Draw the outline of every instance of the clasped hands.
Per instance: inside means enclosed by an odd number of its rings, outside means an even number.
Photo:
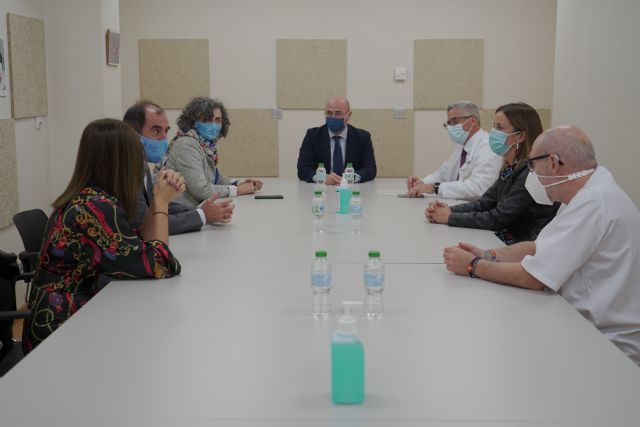
[[[450,271],[460,275],[468,275],[468,268],[470,264],[474,259],[476,257],[484,258],[485,251],[471,244],[461,242],[456,246],[446,247],[443,252],[443,256],[446,268]]]
[[[237,194],[240,195],[252,194],[261,189],[263,185],[262,181],[255,179],[246,179],[240,183],[238,183],[237,188]]]
[[[451,213],[451,209],[448,204],[440,200],[434,200],[429,202],[425,211],[426,220],[432,223],[446,224],[448,223],[448,219]]]
[[[433,184],[425,184],[422,179],[416,176],[412,176],[407,179],[407,191],[406,196],[410,198],[416,198],[421,197],[421,194],[428,193],[433,194],[435,191]]]

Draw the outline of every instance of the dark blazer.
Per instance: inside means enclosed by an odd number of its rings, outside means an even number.
[[[299,155],[297,164],[298,178],[303,181],[312,182],[318,164],[322,162],[329,172],[331,163],[331,154],[328,127],[324,126],[308,129],[299,151]],[[360,175],[360,182],[366,182],[374,179],[377,172],[373,146],[369,132],[348,125],[347,139],[345,147],[346,151],[344,165],[352,163],[356,174]]]
[[[196,209],[174,202],[170,202],[168,211],[169,215],[169,234],[172,235],[195,231],[199,231],[203,226],[201,218]],[[136,205],[136,215],[130,222],[133,227],[137,228],[141,226],[149,207],[143,191],[138,194]],[[153,187],[151,174],[148,167],[145,166],[146,180],[146,192],[150,203],[153,197]]]
[[[513,235],[513,243],[523,241],[532,241],[536,239],[543,227],[553,219],[560,205],[558,202],[553,205],[541,205],[536,203],[525,188],[525,183],[529,172],[525,161],[514,170],[512,175],[503,180],[500,176],[496,181],[478,200],[460,205],[453,206],[447,223],[451,226],[486,229],[497,231],[508,231]]]

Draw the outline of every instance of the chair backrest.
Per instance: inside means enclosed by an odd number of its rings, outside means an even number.
[[[31,252],[39,252],[42,245],[44,234],[48,220],[47,216],[41,209],[32,209],[17,213],[13,217],[13,221],[19,233],[26,251]]]
[[[15,278],[20,272],[16,260],[16,255],[12,253],[7,253],[0,250],[0,312],[6,312],[16,310]],[[0,321],[0,342],[2,342],[2,347],[0,350],[0,361],[10,348],[12,336],[12,330],[13,320],[9,319],[4,319]]]

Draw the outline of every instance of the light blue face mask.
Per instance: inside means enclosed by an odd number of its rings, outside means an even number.
[[[149,138],[142,136],[140,136],[145,152],[146,156],[148,162],[155,163],[159,163],[162,159],[167,150],[168,146],[168,139],[157,140]]]
[[[218,137],[222,127],[222,125],[217,123],[209,122],[204,122],[196,121],[195,125],[195,129],[198,134],[203,138],[209,141],[215,141]]]
[[[464,124],[460,124],[447,126],[447,131],[450,138],[454,143],[461,145],[465,143],[469,135],[469,132],[463,129]]]
[[[506,140],[507,140],[509,136],[517,134],[521,132],[521,131],[514,132],[510,134],[504,132],[493,128],[489,134],[489,144],[492,151],[496,154],[502,156],[506,154],[513,146],[506,144]]]

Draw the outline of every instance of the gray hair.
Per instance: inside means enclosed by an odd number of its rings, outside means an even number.
[[[222,127],[220,133],[220,137],[226,137],[230,124],[227,111],[222,102],[218,100],[207,97],[195,97],[185,106],[177,120],[177,125],[182,132],[186,132],[195,126],[196,121],[211,121],[213,118],[213,113],[215,109],[220,109],[222,116]]]
[[[480,126],[480,112],[477,106],[471,101],[464,100],[462,101],[458,101],[452,104],[447,107],[447,113],[452,110],[459,110],[465,113],[466,115],[474,117]]]
[[[589,137],[579,128],[575,126],[561,126],[544,131],[539,137],[536,142],[545,153],[555,153],[568,168],[578,170],[590,168],[597,166],[594,147]]]

